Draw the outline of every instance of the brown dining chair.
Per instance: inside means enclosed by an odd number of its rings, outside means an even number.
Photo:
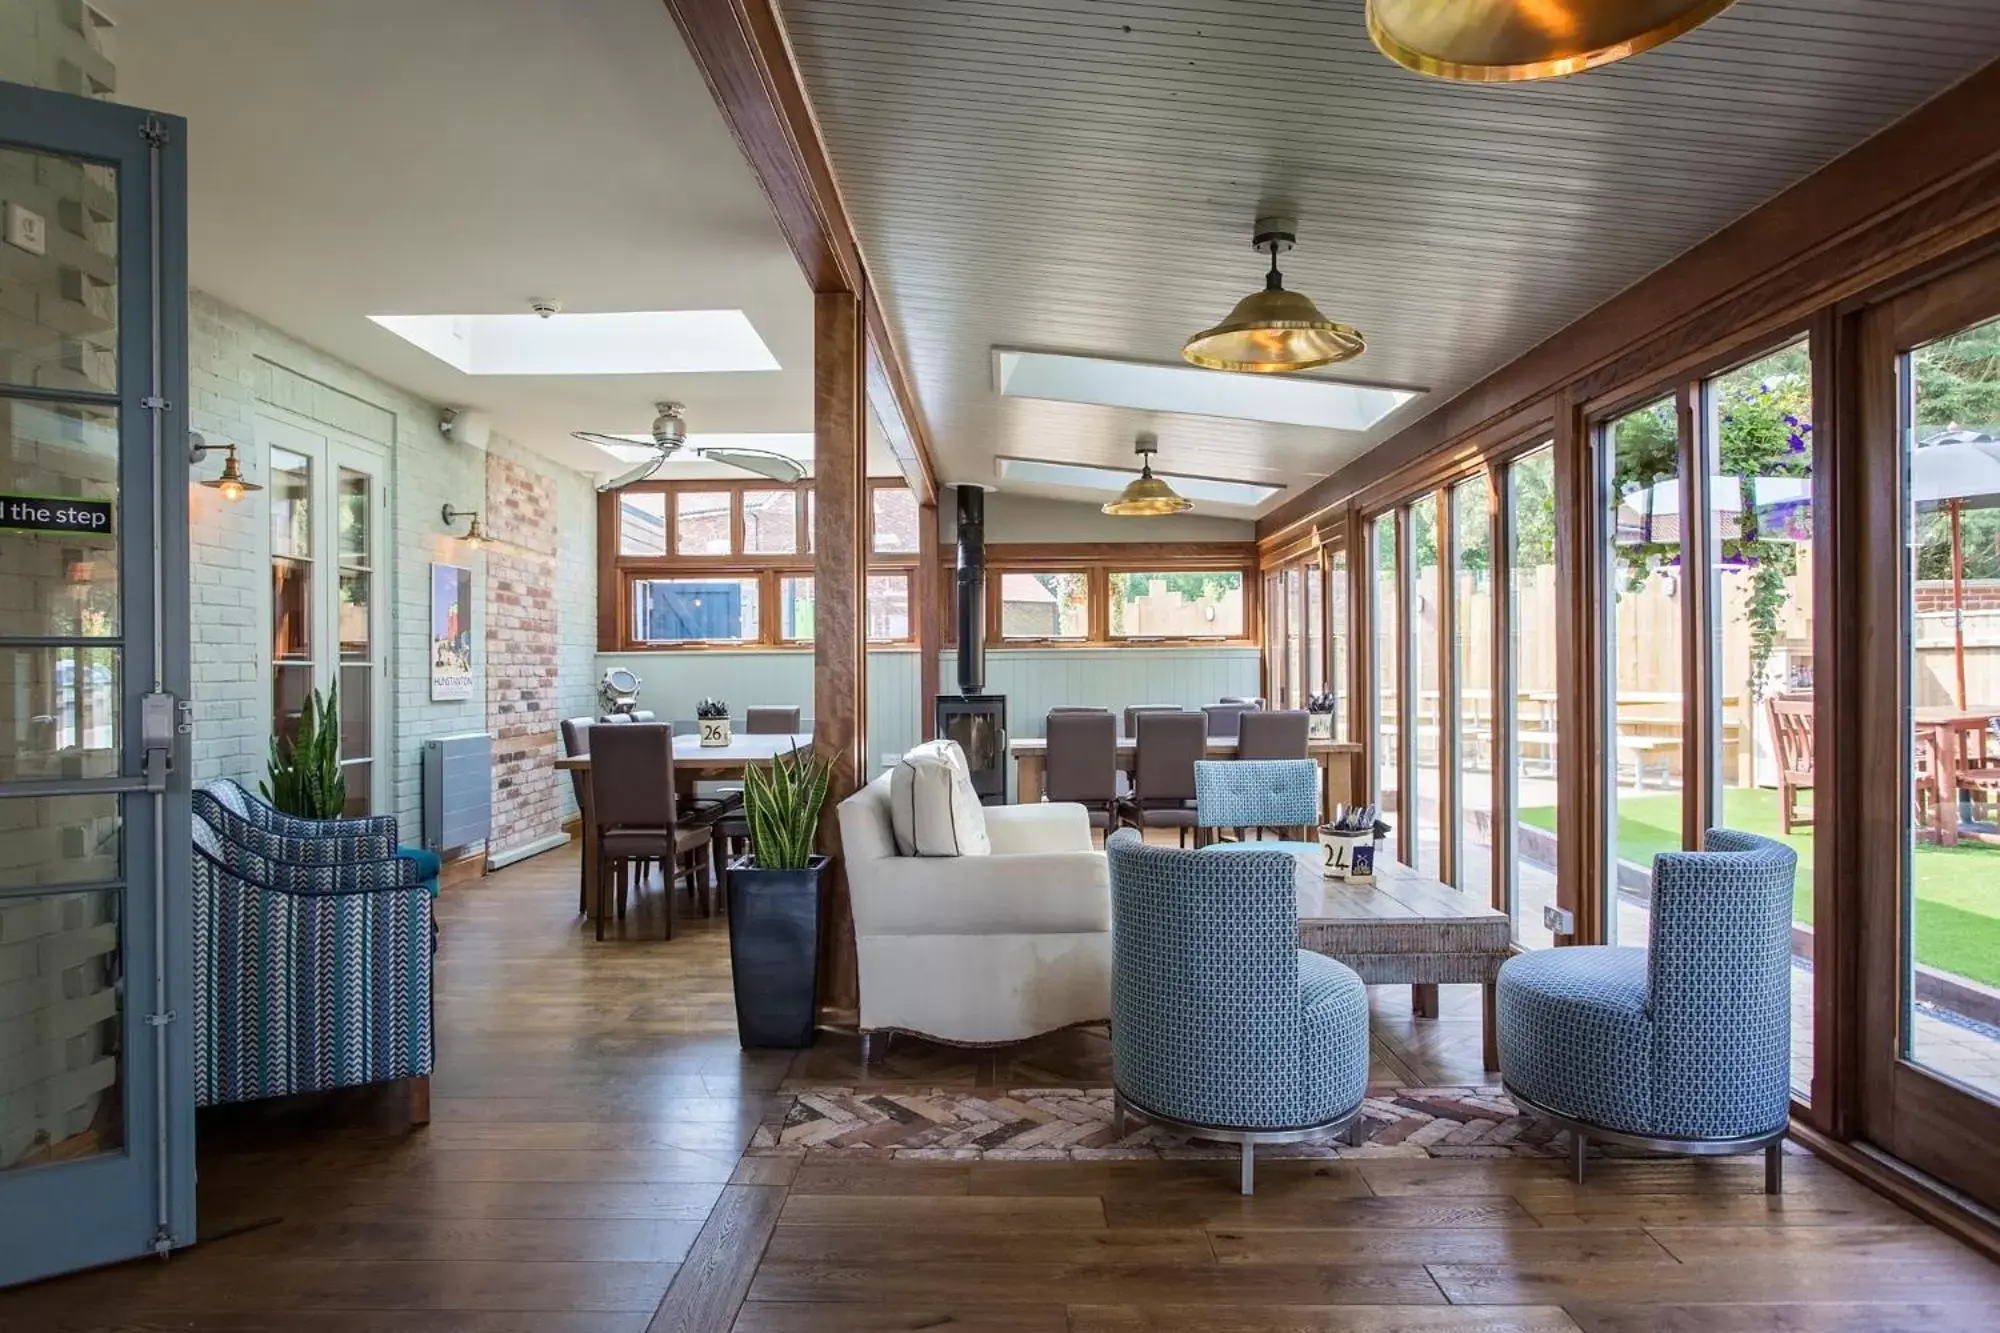
[[[565,757],[572,758],[589,755],[590,751],[590,730],[595,723],[593,718],[586,716],[564,719],[558,724]],[[580,820],[585,810],[585,787],[588,777],[582,770],[572,770],[568,773]],[[580,858],[579,881],[579,914],[588,912],[591,886],[584,858]],[[583,828],[580,835],[585,838],[593,836],[592,829]]]
[[[1258,710],[1266,708],[1266,699],[1261,696],[1224,696],[1219,700],[1219,704],[1242,704]]]
[[[1308,758],[1309,714],[1302,710],[1250,710],[1238,717],[1238,758],[1248,760],[1292,760]]]
[[[1185,711],[1179,704],[1138,704],[1128,706],[1124,709],[1122,735],[1129,738],[1136,738],[1138,716],[1147,713],[1175,713]]]
[[[1126,815],[1141,828],[1176,827],[1182,847],[1186,845],[1189,829],[1196,827],[1194,764],[1204,757],[1207,740],[1207,719],[1204,712],[1141,713],[1137,718],[1134,794],[1127,802]]]
[[[1107,710],[1055,710],[1047,714],[1044,792],[1046,801],[1083,804],[1094,829],[1105,830],[1113,825],[1119,793],[1118,786],[1116,718]]]
[[[764,735],[775,734],[796,734],[800,731],[801,709],[797,706],[751,706],[746,710],[745,729],[746,734]]]
[[[598,720],[598,724],[611,725],[627,725],[635,723],[632,713],[614,713],[601,716]]]
[[[633,724],[604,729],[591,737],[594,836],[597,840],[597,937],[602,940],[615,880],[618,916],[623,919],[636,862],[658,859],[666,869],[664,905],[667,938],[673,938],[675,926],[675,881],[685,875],[692,895],[701,892],[696,876],[706,861],[712,833],[708,826],[677,822],[671,727],[658,724]]]
[[[1202,711],[1208,718],[1208,736],[1218,739],[1234,739],[1238,736],[1240,719],[1247,712],[1258,711],[1253,705],[1241,703],[1225,703],[1203,707]]]

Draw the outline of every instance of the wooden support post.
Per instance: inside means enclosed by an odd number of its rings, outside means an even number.
[[[820,848],[835,859],[822,891],[820,1006],[824,1022],[852,1022],[858,1011],[858,984],[852,916],[841,852],[836,806],[867,780],[865,575],[867,515],[863,298],[847,292],[822,292],[815,295],[815,656],[814,747],[831,766],[826,807],[820,829]]]
[[[920,733],[925,740],[936,739],[936,699],[939,692],[939,656],[942,644],[946,598],[942,586],[940,557],[939,508],[935,502],[924,502],[919,507],[919,560],[915,575],[916,617],[916,634],[919,659],[919,687]]]

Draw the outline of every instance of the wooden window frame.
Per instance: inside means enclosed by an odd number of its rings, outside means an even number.
[[[813,652],[813,640],[783,638],[778,598],[784,577],[815,575],[809,516],[814,485],[809,478],[790,487],[764,478],[688,479],[643,482],[598,496],[598,650],[606,652],[731,652],[754,651]],[[758,582],[759,610],[756,636],[744,639],[665,642],[638,639],[633,631],[633,585],[640,580],[669,578],[754,579]],[[797,537],[791,553],[744,554],[743,497],[745,493],[794,490]],[[689,492],[730,494],[731,554],[683,554],[678,551],[678,496]],[[664,495],[665,555],[635,556],[620,554],[620,497],[636,492]],[[911,584],[909,634],[901,639],[868,639],[869,648],[905,648],[915,644],[920,615],[916,589],[919,552],[869,555],[863,577],[903,573]],[[909,488],[901,478],[870,479],[867,510],[872,550],[873,491]],[[919,523],[929,513],[919,504]]]
[[[996,543],[987,545],[987,642],[994,649],[1056,651],[1263,648],[1263,591],[1255,544],[1245,543],[1014,543]],[[1244,633],[1233,636],[1134,638],[1110,635],[1110,576],[1115,572],[1240,572],[1244,581]],[[1000,586],[1004,574],[1081,573],[1086,577],[1086,635],[1082,638],[1003,637]],[[950,589],[955,582],[950,565],[941,562],[942,586]],[[948,625],[956,620],[947,607]]]

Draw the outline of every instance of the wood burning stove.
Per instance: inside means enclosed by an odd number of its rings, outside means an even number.
[[[936,701],[937,736],[956,741],[966,756],[974,788],[984,805],[1004,805],[1007,801],[1007,736],[1005,696],[986,694],[940,695]]]
[[[984,490],[976,485],[957,486],[956,569],[958,646],[957,661],[958,693],[940,695],[936,701],[936,735],[957,741],[965,754],[975,789],[984,805],[1007,803],[1007,732],[1005,696],[985,693],[985,599],[986,579],[983,510]]]

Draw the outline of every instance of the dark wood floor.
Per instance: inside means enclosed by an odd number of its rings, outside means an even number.
[[[855,1042],[832,1036],[799,1057],[737,1050],[722,929],[699,921],[664,943],[656,889],[613,941],[597,945],[574,917],[575,861],[558,852],[445,894],[433,1124],[411,1132],[394,1097],[369,1091],[206,1114],[201,1123],[201,1244],[165,1263],[145,1262],[0,1295],[0,1329],[348,1333],[809,1333],[933,1329],[967,1333],[1121,1333],[1144,1329],[1239,1333],[1458,1333],[1992,1329],[2000,1325],[2000,1270],[1807,1156],[1793,1156],[1783,1199],[1763,1197],[1759,1162],[1605,1162],[1578,1188],[1555,1161],[1267,1162],[1253,1200],[1235,1194],[1232,1163],[929,1164],[744,1158],[738,1154],[783,1083],[858,1080]],[[1003,1052],[965,1053],[904,1043],[870,1074],[887,1085],[1103,1085],[1108,1066],[1103,1036],[1080,1031]],[[1477,991],[1447,995],[1442,1021],[1415,1023],[1401,992],[1375,991],[1378,1082],[1480,1083]]]

